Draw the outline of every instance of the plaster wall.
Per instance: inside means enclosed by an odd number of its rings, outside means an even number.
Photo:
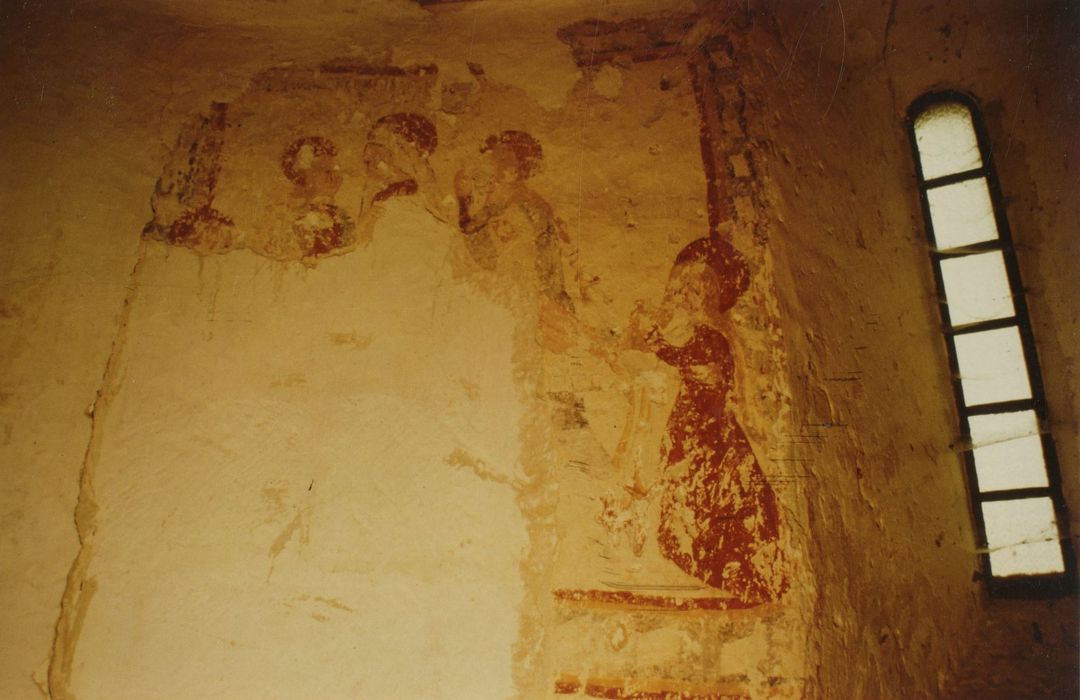
[[[1077,693],[1077,612],[1074,598],[1036,601],[989,599],[979,578],[948,365],[905,120],[909,104],[928,91],[952,89],[974,95],[986,120],[1031,311],[1066,497],[1076,508],[1078,466],[1075,343],[1062,340],[1077,337],[1076,238],[1071,226],[1079,201],[1067,173],[1076,156],[1076,10],[1067,4],[957,3],[860,3],[833,9],[774,4],[769,13],[776,43],[765,51],[763,101],[777,111],[761,131],[778,148],[769,159],[780,290],[798,422],[816,437],[797,449],[812,475],[808,525],[819,548],[813,559],[820,597],[814,621],[822,695],[826,697],[1071,697]]]
[[[28,5],[3,9],[4,109],[2,347],[0,693],[5,697],[999,697],[1076,695],[1075,600],[990,602],[972,576],[975,561],[949,387],[902,115],[913,97],[937,86],[967,89],[985,102],[1022,267],[1047,382],[1068,497],[1076,502],[1075,258],[1074,221],[1080,199],[1066,184],[1077,105],[1060,80],[1075,80],[1075,16],[1062,5],[1028,13],[1003,3],[978,13],[962,2],[935,6],[645,3],[416,3],[388,0],[347,7],[339,3]],[[1001,60],[999,28],[1025,63]],[[688,348],[707,335],[707,357]]]

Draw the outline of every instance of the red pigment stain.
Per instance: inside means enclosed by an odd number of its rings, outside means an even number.
[[[458,205],[458,221],[459,229],[466,235],[471,235],[477,231],[471,227],[473,218],[470,214],[473,200],[472,196],[459,194],[457,197]]]
[[[298,161],[300,153],[305,147],[311,148],[313,159],[331,159],[336,156],[337,152],[336,146],[328,139],[318,136],[306,136],[292,142],[284,151],[281,158],[281,168],[286,177],[295,184],[302,187],[307,184],[308,168],[298,168]]]
[[[714,236],[718,235],[718,227],[720,223],[732,217],[731,199],[723,196],[719,178],[721,170],[720,163],[727,163],[721,151],[716,146],[716,134],[723,138],[723,130],[720,123],[720,116],[724,105],[721,93],[717,66],[708,53],[704,51],[703,58],[693,58],[688,65],[691,75],[692,85],[699,111],[699,126],[703,168],[706,174],[707,198],[707,209],[709,217],[710,233]]]
[[[543,158],[542,148],[539,142],[527,132],[514,130],[506,130],[497,135],[487,137],[479,152],[485,153],[499,146],[503,146],[511,150],[516,158],[519,175],[523,179],[530,177],[539,169]]]
[[[627,57],[635,63],[674,57],[683,53],[680,42],[698,20],[697,15],[687,14],[667,17],[661,20],[635,19],[619,22],[590,19],[583,20],[559,29],[556,34],[561,41],[571,47],[574,59],[579,67],[590,67],[622,57]]]
[[[313,228],[304,227],[301,222],[294,224],[294,230],[301,240],[304,247],[306,257],[316,257],[327,254],[348,244],[347,236],[352,228],[352,223],[343,210],[331,204],[313,205],[309,211],[320,215],[330,222],[328,226]]]
[[[578,692],[581,688],[581,683],[575,679],[558,679],[555,683],[555,690],[556,694],[572,694]]]
[[[221,170],[220,159],[224,143],[223,133],[226,127],[227,103],[217,102],[211,102],[211,115],[203,122],[209,127],[210,132],[207,136],[203,156],[205,162],[206,170],[203,183],[208,206],[212,203],[219,175]]]
[[[605,698],[613,700],[749,700],[747,695],[713,692],[690,692],[671,690],[628,690],[626,684],[610,680],[588,680],[584,685],[576,679],[560,679],[555,682],[555,693],[562,695],[583,694],[588,697]]]
[[[213,129],[220,131],[224,130],[226,126],[227,103],[219,102],[211,102],[211,109],[210,124]]]
[[[786,580],[774,570],[779,553],[777,549],[779,516],[775,495],[754,455],[745,434],[726,404],[733,383],[734,365],[729,343],[719,330],[707,325],[696,325],[690,340],[680,347],[668,344],[655,332],[650,341],[658,358],[680,371],[681,386],[667,424],[667,439],[663,459],[666,463],[658,539],[661,552],[687,574],[731,594],[748,605],[776,600],[786,589]],[[688,245],[676,258],[675,267],[701,262],[714,273],[718,283],[709,302],[712,314],[727,311],[748,288],[750,274],[744,257],[725,240],[700,239]]]
[[[568,603],[606,605],[622,607],[688,612],[693,611],[716,611],[748,609],[761,604],[755,601],[745,601],[738,598],[726,597],[682,597],[636,593],[631,591],[616,591],[592,589],[557,589],[552,593],[556,599]]]
[[[196,246],[201,242],[203,233],[214,228],[233,226],[233,220],[214,208],[213,203],[218,179],[221,169],[220,158],[224,142],[224,131],[226,127],[227,103],[212,102],[209,116],[203,118],[201,132],[189,148],[189,169],[186,180],[177,193],[177,201],[188,208],[166,228],[148,224],[142,235],[160,232],[166,242],[176,245]]]
[[[703,81],[697,62],[690,62],[689,67],[693,89],[700,113],[699,124],[699,140],[704,172],[706,177],[706,195],[709,230],[711,234],[716,235],[720,221],[720,194],[717,179],[717,171],[710,127],[707,116],[708,108]]]
[[[193,245],[199,243],[199,232],[203,225],[214,226],[233,226],[233,221],[227,216],[208,205],[194,210],[187,211],[174,221],[165,232],[165,238],[169,243],[179,245]]]
[[[590,681],[585,684],[585,694],[591,697],[610,698],[616,699],[625,697],[625,692],[622,687],[605,685],[607,684]]]
[[[371,128],[371,133],[381,127],[401,137],[412,144],[425,156],[429,155],[434,152],[438,142],[436,129],[433,123],[425,117],[412,113],[396,113],[384,116],[377,120]]]
[[[373,202],[378,202],[389,199],[396,196],[406,196],[414,194],[418,191],[418,185],[414,178],[397,182],[391,184],[373,196]]]

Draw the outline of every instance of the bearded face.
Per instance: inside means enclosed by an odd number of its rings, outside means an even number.
[[[419,168],[418,159],[422,158],[414,145],[385,129],[378,128],[373,132],[364,150],[363,157],[364,172],[368,180],[367,190],[370,194],[370,201],[376,202],[394,197],[415,193],[418,187],[416,175]]]

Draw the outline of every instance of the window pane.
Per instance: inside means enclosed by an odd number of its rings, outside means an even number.
[[[1005,328],[959,335],[954,337],[965,403],[969,406],[995,402],[1032,398],[1019,333],[1016,327]]]
[[[915,122],[915,134],[924,178],[929,179],[981,167],[982,161],[969,110],[964,105],[957,103],[944,103],[933,106],[922,112]]]
[[[1037,420],[1033,410],[1009,413],[969,416],[969,424],[980,491],[986,492],[1017,488],[1040,487],[1048,486],[1048,481]]]
[[[955,326],[982,321],[1013,316],[1014,310],[1003,254],[999,251],[944,259],[940,263],[951,324]]]
[[[998,235],[988,188],[984,177],[927,190],[936,248],[941,249],[955,248],[984,241],[997,239]]]
[[[1018,500],[982,503],[992,572],[994,576],[1005,576],[1023,574],[1061,573],[1065,570],[1052,504],[1048,497]]]

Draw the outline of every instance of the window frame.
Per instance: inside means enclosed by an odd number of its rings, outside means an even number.
[[[935,281],[943,336],[946,343],[962,443],[968,492],[968,508],[974,527],[981,576],[991,596],[1007,598],[1047,598],[1073,594],[1076,590],[1076,564],[1068,529],[1068,509],[1064,499],[1059,464],[1053,440],[1048,428],[1048,415],[1043,382],[1022,281],[999,182],[993,164],[990,142],[977,101],[973,96],[954,90],[943,90],[924,94],[913,102],[908,110],[906,124],[913,157],[923,219]],[[1064,567],[1061,573],[995,577],[990,561],[985,524],[981,504],[990,501],[1018,500],[1031,497],[1050,498],[1053,507]],[[1047,487],[1016,488],[984,493],[979,490],[969,420],[972,415],[1033,410],[1038,424],[1047,478]],[[955,340],[957,335],[1015,326],[1019,333],[1031,396],[1027,399],[968,406],[964,399]],[[1003,257],[1014,308],[1014,316],[956,326],[951,325],[941,260],[986,251],[1000,251]],[[945,103],[956,103],[968,109],[982,163],[980,167],[925,180],[915,127],[917,119],[928,109]],[[937,250],[928,192],[933,188],[978,179],[986,180],[998,239],[946,250]]]

